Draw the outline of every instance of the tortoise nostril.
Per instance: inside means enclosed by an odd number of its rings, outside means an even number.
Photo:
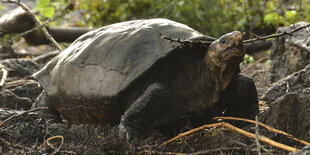
[[[234,31],[234,35],[236,40],[242,40],[243,36],[241,32],[239,31]]]

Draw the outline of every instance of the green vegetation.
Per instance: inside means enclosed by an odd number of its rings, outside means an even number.
[[[38,0],[37,7],[37,8],[42,16],[46,17],[47,18],[52,18],[54,15],[55,11],[54,7],[50,6],[50,0]]]
[[[242,64],[246,64],[253,63],[255,61],[253,56],[249,55],[250,54],[245,54],[244,59],[242,63]]]
[[[216,37],[233,30],[240,30],[250,35],[253,32],[257,34],[274,33],[275,28],[280,26],[287,25],[303,20],[310,20],[310,2],[307,0],[301,0],[297,1],[293,0],[276,0],[272,1],[260,0],[220,0],[216,1],[212,0],[158,0],[154,1],[146,0],[78,0],[77,9],[81,9],[85,20],[80,22],[79,24],[97,27],[123,21],[136,19],[155,18],[168,18],[185,24],[203,33]]]

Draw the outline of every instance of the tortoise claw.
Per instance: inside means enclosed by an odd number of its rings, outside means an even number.
[[[124,139],[125,138],[130,142],[141,137],[141,136],[138,131],[139,130],[137,130],[133,127],[130,126],[130,125],[123,123],[122,122],[119,126],[119,136]]]

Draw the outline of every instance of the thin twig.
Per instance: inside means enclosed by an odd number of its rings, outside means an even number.
[[[259,133],[258,117],[256,114],[255,119],[255,123],[256,121],[255,126],[255,132],[257,144],[260,146],[258,146],[259,148],[257,149],[262,149],[266,152],[267,152],[268,155],[272,155],[273,154],[269,151],[271,150],[266,149],[264,146],[259,143],[260,136]]]
[[[297,149],[278,142],[272,140],[266,137],[262,136],[260,138],[260,142],[261,141],[268,144],[273,146],[276,147],[280,148],[284,150],[292,152],[296,152],[300,150]],[[251,138],[256,139],[256,138],[255,134],[253,134],[249,132],[243,130],[232,125],[228,123],[226,123],[224,122],[223,124],[225,127],[237,132]]]
[[[183,153],[171,152],[163,152],[152,150],[143,150],[143,151],[136,153],[139,154],[156,154],[171,155],[189,155],[187,153]],[[108,152],[111,154],[122,154],[120,152],[112,151]]]
[[[193,153],[189,153],[188,155],[203,155],[213,153],[220,151],[224,151],[235,150],[240,150],[243,148],[239,147],[228,147],[226,148],[217,148],[215,149],[202,151]]]
[[[18,144],[13,144],[0,137],[0,143],[2,143],[2,144],[7,146],[10,147],[14,148],[17,149],[15,148],[23,150],[24,148],[28,153],[30,150],[30,148],[23,146],[22,146]]]
[[[202,127],[195,128],[186,132],[182,133],[181,133],[175,137],[161,144],[160,146],[163,146],[174,141],[183,137],[191,134],[198,131],[208,128],[216,127],[220,127],[223,126],[223,122],[219,122],[219,123],[210,124],[201,126]]]
[[[259,141],[260,141],[260,137],[259,133],[258,129],[259,131],[259,127],[257,119],[257,114],[255,117],[256,122],[255,125],[255,137],[256,135],[255,142],[256,142],[258,155],[262,155],[261,151],[262,147]]]
[[[256,139],[256,135],[246,131],[245,131],[230,124],[225,122],[221,122],[217,123],[211,124],[206,125],[196,128],[193,129],[183,133],[181,133],[177,136],[161,144],[160,146],[164,146],[171,142],[172,142],[178,139],[191,134],[195,132],[203,130],[207,128],[214,127],[225,127],[239,133],[251,138]],[[282,149],[288,151],[292,152],[296,152],[300,150],[297,149],[278,142],[272,140],[266,137],[262,136],[261,135],[260,141],[261,141],[268,144]]]
[[[260,58],[260,59],[256,61],[252,64],[242,70],[242,72],[245,72],[253,67],[257,64],[270,58],[268,57],[262,57],[264,58]]]
[[[52,51],[54,52],[50,52],[37,56],[32,59],[32,60],[38,63],[38,62],[42,61],[41,62],[49,59],[54,57],[60,53],[57,51]]]
[[[40,107],[38,108],[32,109],[27,111],[23,111],[20,113],[12,116],[8,118],[3,121],[0,122],[0,127],[4,125],[6,123],[14,118],[21,116],[25,114],[26,114],[37,111],[42,110],[46,110],[49,108],[45,107]]]
[[[50,137],[46,140],[44,142],[38,149],[42,148],[43,147],[50,147],[51,144],[49,142],[52,140],[57,139],[61,139],[61,142],[58,148],[54,151],[52,152],[54,153],[49,153],[52,155],[57,153],[57,151],[58,153],[60,149],[64,143],[64,137],[62,136],[52,136],[54,137]]]
[[[42,25],[40,21],[32,12],[27,6],[18,0],[19,1],[6,0],[8,1],[2,1],[2,3],[14,3],[18,5],[22,8],[28,13],[32,16],[33,20],[34,18],[36,22],[41,27],[44,34],[47,38],[49,40],[50,40],[59,51],[62,51],[62,48],[60,46],[55,40],[48,32],[46,28]]]
[[[310,143],[296,138],[292,135],[280,130],[270,127],[267,125],[260,122],[258,122],[259,125],[265,128],[270,131],[280,134],[284,135],[291,139],[303,144],[306,145],[310,146]],[[215,117],[212,119],[217,120],[217,119],[224,120],[237,120],[251,123],[255,124],[256,122],[252,120],[242,118],[232,117]]]
[[[186,40],[181,40],[180,38],[176,39],[173,39],[166,36],[162,36],[162,38],[170,41],[171,42],[175,42],[180,43],[185,45],[198,44],[202,44],[200,45],[205,44],[210,44],[213,42],[211,41],[204,41],[200,40],[196,41]]]
[[[48,20],[43,23],[43,24],[35,26],[35,27],[31,29],[26,31],[19,34],[18,34],[11,39],[11,43],[13,40],[18,40],[16,39],[24,36],[39,29],[41,29],[53,20],[49,19]]]
[[[268,155],[272,155],[272,153],[262,145],[261,145],[259,141],[260,141],[260,137],[261,137],[259,133],[258,117],[256,114],[255,119],[255,123],[256,121],[255,126],[255,134],[256,138],[255,141],[257,145],[257,151],[259,155],[263,154],[261,153],[261,149],[265,151],[265,153],[266,151]]]
[[[60,14],[56,15],[52,18],[48,19],[42,24],[40,24],[31,29],[19,34],[18,34],[11,39],[11,43],[14,39],[15,40],[20,37],[22,37],[28,34],[37,30],[38,29],[42,29],[42,27],[44,27],[51,22],[56,20],[58,18],[62,16],[64,14]],[[70,5],[70,3],[68,4],[61,9],[66,10]]]
[[[288,31],[285,30],[281,33],[275,34],[264,36],[257,36],[256,34],[254,40],[253,38],[246,40],[243,41],[243,43],[252,43],[260,40],[264,40],[263,41],[270,38],[276,38],[281,36],[288,35],[294,36],[296,37],[293,33],[302,29],[306,29],[307,30],[310,26],[310,24],[306,24],[308,25],[301,26],[297,28],[292,29],[294,30]],[[213,42],[211,41],[203,41],[199,40],[197,41],[185,40],[181,40],[180,38],[176,39],[173,39],[166,36],[163,36],[160,34],[164,40],[165,38],[171,42],[175,42],[180,43],[186,45],[191,45],[195,44],[204,45],[209,45]],[[217,39],[216,37],[215,39]]]
[[[6,78],[7,78],[8,74],[8,72],[5,67],[1,64],[0,63],[0,68],[2,75],[2,76],[0,80],[0,88],[2,88],[4,86]]]
[[[252,38],[248,40],[244,40],[243,43],[255,42],[256,41],[261,40],[265,40],[271,38],[275,38],[286,35],[293,35],[293,33],[302,29],[308,29],[306,28],[310,27],[310,24],[306,24],[308,25],[301,26],[297,28],[290,31],[287,31],[285,30],[281,33],[269,35],[260,37],[261,36],[256,36],[256,38],[252,39]]]
[[[159,152],[152,150],[148,151],[150,150],[144,150],[138,153],[139,154],[157,154],[172,155],[203,155],[212,153],[220,151],[238,150],[242,150],[244,148],[238,147],[228,147],[226,148],[218,148],[210,150],[201,151],[192,153],[185,153],[169,152]]]

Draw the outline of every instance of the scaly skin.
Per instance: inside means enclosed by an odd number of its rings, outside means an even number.
[[[222,37],[212,43],[206,52],[204,60],[198,67],[196,80],[191,82],[193,83],[191,89],[174,91],[170,88],[160,83],[151,84],[144,92],[131,106],[122,117],[119,127],[120,129],[120,135],[130,140],[141,137],[149,127],[159,126],[165,123],[156,123],[152,123],[160,120],[173,123],[174,122],[181,119],[185,122],[198,116],[207,116],[211,117],[216,111],[213,107],[218,103],[220,94],[225,90],[239,66],[239,63],[243,60],[244,52],[241,32],[236,31],[222,36]],[[176,100],[171,96],[177,96],[177,98],[182,98],[184,104],[172,103]],[[171,105],[178,105],[170,109],[172,113],[177,113],[177,115],[166,113],[167,108]],[[167,94],[170,92],[181,92],[180,94]],[[182,109],[173,111],[173,108],[178,109]],[[180,108],[183,104],[185,108]]]

